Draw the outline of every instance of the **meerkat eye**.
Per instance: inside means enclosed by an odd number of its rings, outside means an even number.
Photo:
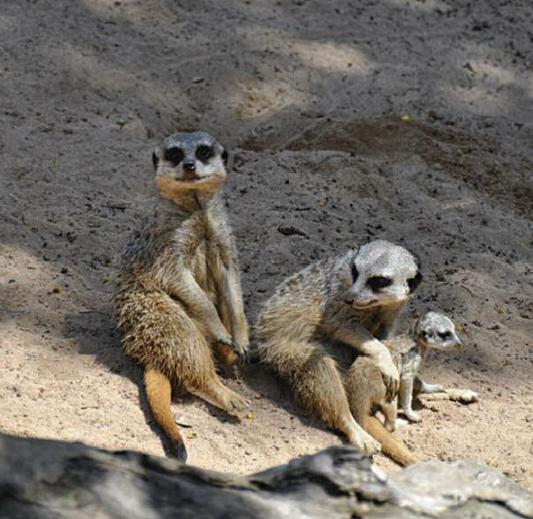
[[[182,161],[184,157],[184,153],[180,148],[176,147],[172,147],[167,149],[164,151],[164,159],[169,162],[174,166],[176,166]]]
[[[352,281],[354,283],[355,283],[359,275],[357,268],[355,264],[356,263],[352,263],[351,269]]]
[[[392,284],[392,280],[389,278],[384,277],[380,276],[375,276],[368,279],[367,283],[373,291],[376,291],[382,288],[388,287]]]
[[[451,332],[447,331],[445,332],[439,332],[438,335],[440,339],[446,340],[450,338],[451,338]]]
[[[422,280],[422,275],[420,272],[416,272],[418,273],[414,277],[407,280],[408,286],[411,293],[415,291],[418,287],[420,284]]]
[[[209,146],[205,145],[201,145],[197,147],[196,152],[196,157],[200,160],[205,162],[207,160],[213,155],[213,149]]]

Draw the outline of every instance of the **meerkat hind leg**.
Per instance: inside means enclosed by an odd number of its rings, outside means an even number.
[[[351,413],[349,404],[339,372],[334,361],[325,355],[317,355],[301,368],[299,375],[292,385],[297,397],[307,409],[317,412],[324,422],[332,428],[343,432],[347,437],[349,441],[367,455],[371,455],[380,450],[380,444],[369,435],[356,421]]]
[[[425,400],[448,400],[466,403],[471,403],[477,401],[479,397],[478,393],[467,389],[456,389],[454,388],[448,389],[439,384],[428,384],[418,377],[415,379],[415,386],[414,388],[415,394],[422,394],[426,395]]]
[[[228,388],[217,378],[213,378],[200,388],[194,387],[187,388],[189,392],[215,406],[238,418],[240,413],[246,408],[248,404],[245,398]]]
[[[438,384],[430,384],[417,377],[417,381],[416,382],[418,386],[417,391],[422,394],[445,393],[446,391],[442,385]]]
[[[166,317],[172,318],[172,328],[167,335],[181,338],[173,345],[172,354],[168,363],[173,362],[177,381],[191,393],[222,409],[231,414],[236,415],[238,410],[244,408],[246,404],[245,399],[225,386],[220,380],[215,369],[212,349],[197,322],[189,317],[185,310],[178,305],[172,305],[172,314]]]
[[[424,400],[430,401],[441,400],[447,400],[459,402],[464,403],[469,403],[476,402],[479,398],[479,394],[471,390],[459,389],[455,389],[446,389],[442,392],[438,392],[434,393],[424,394]]]

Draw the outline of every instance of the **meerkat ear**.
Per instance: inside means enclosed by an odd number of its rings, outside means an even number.
[[[157,169],[158,164],[159,160],[159,158],[156,152],[157,151],[153,151],[152,156],[152,162],[155,170],[156,169]]]
[[[227,150],[223,147],[222,154],[221,152],[221,157],[225,166],[227,165],[228,159],[228,154]]]
[[[421,282],[423,278],[423,276],[421,272],[421,262],[420,258],[417,254],[413,253],[411,254],[414,256],[416,265],[418,270],[415,276],[407,281],[408,283],[410,293],[412,293],[417,289]]]
[[[412,293],[417,289],[421,282],[423,278],[423,277],[420,271],[418,271],[416,275],[412,278],[407,280],[408,285],[410,293]]]
[[[358,270],[355,264],[355,257],[354,259],[351,263],[351,267],[352,283],[354,283],[357,281],[359,274]]]

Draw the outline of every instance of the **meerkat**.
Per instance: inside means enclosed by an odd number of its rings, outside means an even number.
[[[396,399],[388,400],[386,389],[382,379],[380,370],[373,360],[367,357],[358,357],[346,372],[345,384],[352,413],[358,423],[381,443],[381,450],[403,466],[419,461],[417,457],[409,451],[403,442],[390,434],[395,428],[398,407],[410,421],[419,421],[420,417],[412,409],[412,397],[418,393],[435,393],[440,392],[448,394],[449,398],[469,402],[477,400],[477,393],[467,390],[447,390],[436,384],[427,384],[418,375],[419,369],[431,349],[450,351],[460,347],[461,343],[452,321],[444,315],[436,312],[427,312],[415,325],[411,334],[404,334],[382,342],[389,348],[400,375],[400,385],[397,406]],[[385,419],[385,430],[374,416],[377,411],[381,411]]]
[[[316,412],[328,426],[344,433],[350,442],[369,455],[379,450],[379,445],[353,418],[344,384],[342,370],[328,348],[329,343],[340,343],[357,353],[368,355],[379,367],[390,398],[397,393],[399,376],[388,349],[381,341],[391,336],[399,313],[422,279],[417,257],[403,247],[381,240],[376,240],[340,256],[319,261],[286,279],[264,305],[256,323],[257,353],[259,359],[281,377],[287,379],[297,399],[308,410]]]
[[[244,311],[235,241],[225,212],[221,191],[226,176],[227,150],[207,132],[175,133],[165,139],[155,150],[152,158],[160,197],[154,213],[121,253],[115,298],[117,322],[123,336],[123,351],[145,367],[144,380],[148,403],[155,419],[172,442],[174,455],[185,461],[187,454],[183,439],[171,413],[171,396],[173,384],[178,383],[191,393],[232,414],[236,414],[245,407],[245,399],[222,384],[216,373],[213,352],[227,364],[232,364],[246,355],[249,344],[249,331]]]

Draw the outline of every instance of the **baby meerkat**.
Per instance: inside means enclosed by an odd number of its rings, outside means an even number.
[[[245,407],[245,399],[222,384],[215,371],[213,351],[227,364],[232,364],[247,353],[249,342],[248,324],[244,312],[236,248],[221,196],[221,187],[226,177],[227,151],[207,132],[175,133],[165,139],[152,155],[160,198],[153,215],[122,252],[115,298],[117,321],[123,335],[123,347],[126,353],[145,366],[144,380],[149,404],[155,419],[173,443],[175,455],[182,460],[187,459],[184,442],[170,410],[172,385],[177,382],[194,394],[232,414]]]
[[[298,400],[309,410],[317,412],[327,425],[344,433],[352,443],[369,455],[379,450],[379,444],[361,428],[351,413],[342,373],[328,347],[331,342],[339,343],[373,359],[379,367],[390,398],[398,392],[399,376],[388,349],[380,340],[391,336],[399,313],[421,280],[418,259],[403,247],[382,240],[376,240],[340,256],[317,262],[285,280],[265,304],[259,316],[255,331],[258,342],[257,351],[260,360],[289,382]]]
[[[425,383],[417,374],[430,349],[450,351],[460,347],[461,343],[452,321],[442,314],[435,312],[428,312],[415,324],[413,333],[401,335],[383,342],[389,349],[400,374],[400,386],[398,398],[398,407],[395,400],[388,399],[379,368],[373,360],[367,357],[358,357],[345,374],[345,382],[351,410],[357,422],[381,443],[381,450],[400,464],[405,465],[418,461],[417,457],[409,451],[403,442],[389,434],[394,430],[397,413],[397,407],[401,408],[408,419],[418,421],[419,417],[412,409],[412,397],[418,393],[435,393],[440,392],[448,394],[449,398],[469,402],[477,400],[477,393],[467,390],[446,390],[442,386]],[[385,430],[373,415],[379,410],[385,416]]]

